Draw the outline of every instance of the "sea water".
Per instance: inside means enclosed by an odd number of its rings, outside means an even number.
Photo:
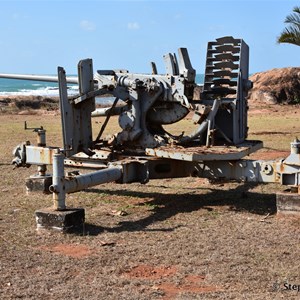
[[[54,82],[47,82],[27,80],[8,79],[0,78],[0,95],[15,96],[19,96],[17,95],[23,96],[45,96],[54,97],[59,95],[58,88],[58,84]],[[68,90],[75,95],[78,91],[78,85],[71,84],[68,86]]]
[[[28,80],[24,80],[8,79],[0,78],[0,96],[32,96],[55,97],[59,97],[58,84],[53,82],[45,82]],[[78,85],[74,84],[68,84],[68,96],[75,96],[78,92]],[[204,78],[204,74],[196,74],[196,84],[203,84]],[[110,97],[108,98],[98,98],[96,102],[103,103],[112,102],[114,98]]]

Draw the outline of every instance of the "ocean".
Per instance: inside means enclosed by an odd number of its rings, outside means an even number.
[[[8,79],[0,78],[0,95],[15,96],[21,95],[26,96],[47,96],[51,97],[58,96],[59,92],[58,91],[58,84],[53,82],[44,82],[40,81],[24,80]],[[70,92],[75,95],[78,91],[78,86],[71,83],[68,87]]]
[[[0,78],[0,95],[7,96],[34,96],[53,97],[57,97],[59,94],[58,87],[57,83],[50,82],[46,82],[27,80],[22,80],[8,79]],[[74,84],[68,84],[68,93],[70,96],[78,94],[78,85]],[[203,84],[204,78],[204,74],[196,74],[196,84]],[[106,102],[103,98],[101,102]],[[108,102],[112,102],[110,98]]]

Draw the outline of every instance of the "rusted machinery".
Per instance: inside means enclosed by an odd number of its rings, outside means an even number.
[[[79,212],[66,209],[66,194],[84,189],[91,186],[113,181],[147,183],[150,179],[195,176],[217,179],[221,178],[260,182],[279,182],[283,185],[299,186],[299,155],[300,143],[297,139],[291,145],[291,155],[284,160],[274,161],[255,161],[242,158],[261,148],[262,141],[247,141],[247,94],[252,85],[248,79],[249,47],[243,40],[230,37],[223,37],[208,43],[204,84],[200,97],[195,97],[195,71],[192,67],[186,48],[180,48],[178,52],[178,60],[175,54],[165,54],[166,75],[157,74],[156,67],[152,62],[152,74],[137,74],[122,70],[101,70],[93,73],[92,59],[81,60],[78,65],[78,78],[67,78],[63,68],[58,66],[58,77],[0,74],[0,77],[57,81],[59,85],[63,143],[62,147],[50,147],[46,145],[45,131],[42,127],[36,130],[39,138],[38,146],[24,143],[16,147],[13,162],[16,167],[34,165],[38,165],[38,174],[29,179],[27,184],[30,189],[38,183],[52,192],[54,204],[52,209],[37,211],[38,228],[53,227],[64,230],[82,223],[83,211],[68,224],[67,215]],[[165,129],[166,125],[178,122],[191,114],[195,127],[193,131],[176,135],[170,133]],[[102,135],[112,115],[118,115],[121,130],[109,138]],[[99,170],[82,175],[65,174],[65,165],[93,167]],[[112,95],[115,99],[111,107],[95,109],[95,98],[105,94]],[[98,134],[93,136],[91,117],[106,117]],[[75,97],[68,97],[67,82],[79,84],[79,94]],[[46,175],[46,165],[53,164],[53,176]]]

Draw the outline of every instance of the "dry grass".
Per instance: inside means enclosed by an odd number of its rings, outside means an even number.
[[[277,105],[261,109],[261,113],[257,112],[252,114],[250,112],[249,125],[249,139],[255,139],[262,140],[266,148],[290,151],[290,142],[294,140],[296,137],[300,137],[300,129],[298,125],[298,121],[300,116],[300,111],[299,107],[295,106],[281,106]]]
[[[189,178],[169,180],[154,180],[145,185],[137,184],[126,185],[107,184],[68,196],[68,204],[75,207],[84,207],[86,211],[86,224],[84,232],[68,235],[47,232],[38,234],[35,229],[34,210],[51,205],[51,196],[36,194],[26,195],[24,185],[25,178],[35,172],[35,168],[13,170],[10,164],[12,147],[24,140],[35,140],[33,132],[22,130],[25,119],[31,127],[43,125],[47,130],[48,145],[61,145],[59,115],[43,115],[0,115],[0,193],[1,197],[0,218],[0,289],[1,299],[66,299],[277,299],[298,299],[297,291],[271,290],[276,282],[283,288],[283,283],[300,284],[299,263],[300,221],[296,219],[284,219],[276,217],[275,192],[282,188],[276,184],[256,185],[233,183],[212,184],[205,180],[197,178]],[[250,137],[257,139],[262,136],[268,148],[283,150],[289,150],[289,145],[281,143],[297,133],[298,112],[291,108],[277,106],[266,112],[259,108],[255,113],[250,113]],[[127,215],[119,216],[115,211],[126,211]],[[262,132],[283,132],[269,135]],[[94,121],[97,128],[102,125]],[[265,148],[262,152],[271,152]]]

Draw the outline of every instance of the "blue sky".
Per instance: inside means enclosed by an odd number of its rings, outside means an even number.
[[[295,66],[299,66],[300,47],[286,44],[277,44],[276,39],[285,26],[284,19],[300,3],[296,1],[282,0],[235,0],[229,1],[223,0],[166,0],[162,1],[90,0],[25,0],[21,1],[7,0],[0,0],[0,72],[39,74],[51,74],[56,73],[57,66],[63,66],[69,75],[76,73],[77,62],[83,58],[93,58],[95,69],[127,69],[131,72],[150,72],[150,61],[156,61],[159,73],[164,73],[162,56],[169,52],[177,52],[178,47],[187,47],[189,52],[192,64],[198,73],[204,73],[207,42],[219,37],[230,35],[236,38],[243,38],[250,48],[250,73],[276,68]]]

